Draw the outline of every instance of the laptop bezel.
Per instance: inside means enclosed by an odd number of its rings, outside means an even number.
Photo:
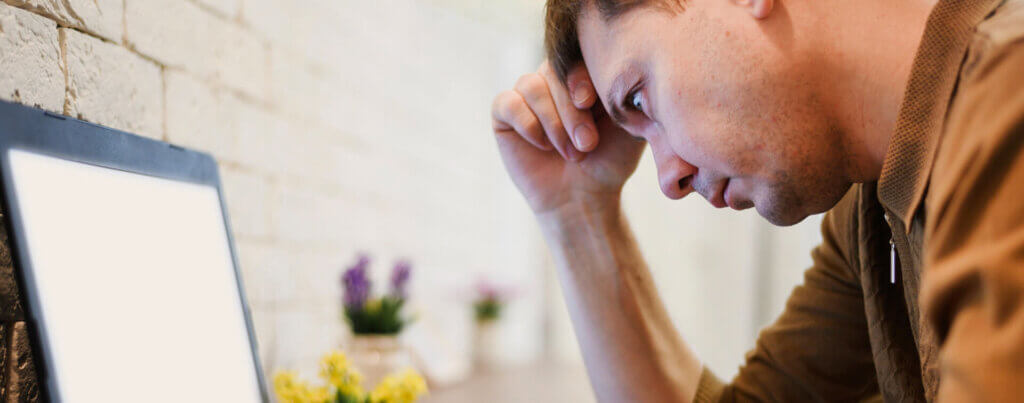
[[[0,101],[0,191],[4,226],[7,231],[15,275],[28,328],[40,389],[44,401],[61,401],[54,366],[54,360],[45,346],[49,345],[46,324],[41,311],[28,252],[21,243],[24,232],[10,169],[9,150],[16,149],[86,164],[154,177],[214,187],[218,195],[243,312],[261,398],[264,403],[269,401],[265,379],[260,363],[257,341],[244,287],[217,164],[212,155],[31,107]]]

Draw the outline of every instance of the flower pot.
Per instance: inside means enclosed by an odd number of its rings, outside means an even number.
[[[411,356],[401,343],[397,335],[354,335],[350,340],[346,350],[353,365],[362,373],[364,378],[362,384],[367,391],[372,390],[385,376],[403,369],[413,367]]]
[[[501,347],[499,343],[500,329],[496,320],[485,320],[476,322],[473,343],[473,357],[474,369],[483,371],[492,370],[500,365],[500,355]]]

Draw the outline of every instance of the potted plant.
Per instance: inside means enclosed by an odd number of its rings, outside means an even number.
[[[489,281],[481,279],[477,283],[475,289],[475,297],[473,303],[473,308],[475,327],[473,342],[473,361],[476,368],[485,370],[495,367],[500,361],[499,355],[501,348],[499,337],[500,336],[498,323],[508,301],[512,297],[513,293],[511,289],[499,286]]]
[[[413,403],[427,392],[427,385],[423,378],[413,369],[407,369],[387,375],[367,394],[362,385],[362,374],[355,368],[351,366],[345,354],[339,351],[333,351],[323,356],[320,363],[319,377],[327,384],[319,386],[314,386],[301,379],[295,371],[280,371],[275,374],[273,382],[275,393],[280,403]]]
[[[382,380],[386,374],[390,373],[401,367],[412,366],[411,358],[400,342],[398,336],[409,320],[402,312],[407,298],[407,289],[411,274],[412,266],[408,261],[403,260],[396,263],[393,268],[390,279],[390,289],[384,295],[374,296],[372,292],[372,283],[369,277],[370,258],[363,253],[352,266],[345,270],[341,278],[343,290],[343,315],[352,332],[349,349],[354,364],[363,371],[369,384],[374,384]]]

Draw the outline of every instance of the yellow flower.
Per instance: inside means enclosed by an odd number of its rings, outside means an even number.
[[[322,386],[308,389],[303,397],[305,402],[314,403],[329,403],[333,401],[333,399],[330,392],[326,386]]]
[[[386,376],[374,389],[370,395],[370,403],[410,403],[415,402],[418,398],[427,393],[427,388],[425,380],[414,370],[410,369]]]
[[[320,376],[344,395],[361,399],[364,392],[361,386],[362,378],[361,374],[349,364],[346,356],[340,351],[334,351],[325,355],[322,359],[320,365]]]
[[[280,402],[285,403],[325,403],[329,401],[330,395],[326,387],[320,387],[312,388],[305,382],[299,379],[297,373],[293,371],[281,371],[275,374],[273,382],[275,391]]]
[[[366,312],[370,313],[374,313],[380,311],[382,304],[382,298],[372,298],[367,301],[365,307]]]

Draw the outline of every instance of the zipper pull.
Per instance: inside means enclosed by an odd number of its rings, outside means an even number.
[[[890,278],[891,284],[895,284],[896,282],[895,278],[896,274],[896,251],[894,242],[892,238],[890,238],[890,245],[891,249],[890,258]]]
[[[892,235],[890,235],[889,244],[890,242],[890,280],[891,284],[896,284],[895,276],[896,278],[896,262],[897,252],[895,246],[894,240]],[[886,221],[890,228],[890,231],[892,231],[892,224],[891,219],[888,212],[884,212],[884,217]]]

